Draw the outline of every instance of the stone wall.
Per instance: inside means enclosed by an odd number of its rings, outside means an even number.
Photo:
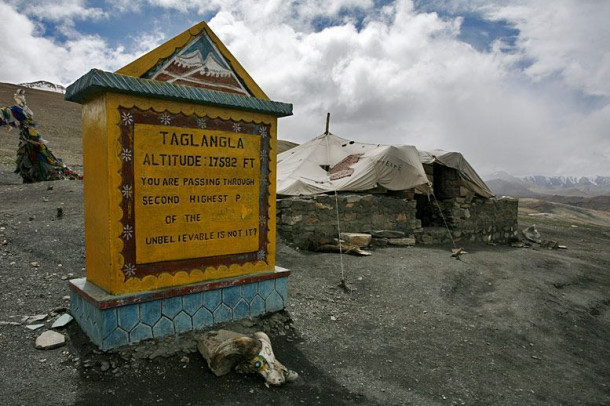
[[[517,216],[518,200],[505,198],[497,200],[471,197],[467,198],[459,197],[436,202],[427,200],[427,196],[418,195],[416,199],[407,199],[384,194],[339,194],[338,198],[339,216],[341,232],[362,233],[380,230],[400,231],[406,235],[415,237],[419,244],[442,243],[451,241],[445,222],[451,231],[453,240],[492,243],[503,243],[508,242],[517,237]],[[277,207],[277,232],[288,241],[299,247],[307,249],[321,239],[331,239],[337,237],[337,215],[334,195],[278,198]],[[441,208],[444,218],[440,215],[439,207]]]
[[[475,197],[465,198],[461,197],[443,200],[437,202],[428,200],[426,196],[418,196],[418,216],[424,225],[422,234],[417,236],[418,242],[425,243],[451,242],[447,228],[451,229],[451,237],[457,242],[465,240],[473,242],[496,243],[507,243],[517,238],[518,232],[517,216],[518,212],[518,200],[510,198],[490,199]],[[442,217],[439,209],[442,209]]]
[[[341,232],[366,232],[376,230],[395,230],[403,232],[407,235],[411,235],[421,232],[421,223],[416,217],[416,202],[411,199],[405,199],[386,195],[358,194],[340,194],[338,198],[339,215]],[[337,237],[337,215],[334,195],[318,195],[313,196],[278,199],[277,206],[277,228],[280,235],[297,246],[303,248],[309,248],[320,239]]]

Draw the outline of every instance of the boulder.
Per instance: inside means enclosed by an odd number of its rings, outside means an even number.
[[[522,231],[523,236],[529,241],[539,244],[542,242],[541,236],[537,230],[535,225],[533,225],[528,227]]]
[[[349,244],[357,246],[361,248],[369,246],[373,237],[369,234],[359,233],[341,233],[340,236],[341,239]]]

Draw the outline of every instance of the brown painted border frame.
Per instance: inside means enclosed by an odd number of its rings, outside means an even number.
[[[188,115],[181,113],[174,114],[166,110],[160,112],[153,109],[143,110],[136,107],[126,108],[119,105],[118,109],[121,119],[119,141],[121,149],[119,156],[121,163],[121,186],[119,187],[122,198],[120,205],[123,215],[121,220],[122,230],[120,237],[123,242],[122,255],[124,259],[123,273],[126,281],[131,278],[142,278],[148,275],[158,275],[164,272],[174,275],[180,271],[189,272],[197,268],[204,272],[207,267],[229,266],[234,264],[241,265],[268,260],[269,203],[271,180],[271,173],[269,168],[270,138],[271,124],[265,123],[238,121],[216,117]],[[178,127],[217,130],[259,136],[261,137],[260,164],[259,217],[258,250],[244,253],[141,264],[136,264],[135,242],[137,237],[135,226],[134,189],[134,134],[135,124],[171,125]]]

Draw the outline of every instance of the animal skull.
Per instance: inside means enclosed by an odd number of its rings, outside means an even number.
[[[198,342],[198,349],[207,361],[210,368],[215,375],[220,376],[227,374],[233,369],[241,373],[259,373],[269,385],[279,386],[285,383],[295,381],[299,374],[289,370],[275,358],[269,337],[263,332],[257,332],[251,337],[242,334],[224,330],[205,333]]]

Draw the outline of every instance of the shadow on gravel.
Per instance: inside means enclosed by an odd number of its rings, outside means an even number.
[[[192,333],[175,338],[176,348],[183,348],[171,356],[137,359],[137,346],[130,347],[124,352],[100,352],[87,338],[77,325],[70,327],[72,361],[77,367],[80,377],[75,405],[107,405],[111,402],[117,405],[259,405],[265,404],[288,405],[370,405],[375,403],[364,398],[363,394],[352,393],[337,383],[334,379],[308,360],[298,347],[302,340],[295,334],[271,337],[274,351],[278,359],[287,366],[300,374],[296,382],[279,387],[266,387],[263,378],[257,375],[243,375],[235,373],[220,377],[213,375],[200,354],[194,348],[194,341]]]

